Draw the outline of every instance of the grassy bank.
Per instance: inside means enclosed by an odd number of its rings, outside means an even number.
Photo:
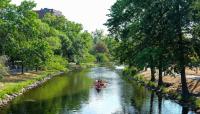
[[[17,94],[22,91],[22,89],[26,88],[31,85],[39,81],[41,81],[45,78],[49,76],[51,76],[61,71],[57,70],[47,70],[45,71],[33,72],[29,72],[22,74],[12,75],[4,76],[4,77],[0,82],[0,100],[2,100],[6,98],[10,95]],[[69,70],[71,70],[82,69],[91,67],[96,66],[96,64],[88,63],[83,63],[79,65],[73,64],[69,65]]]
[[[28,86],[44,79],[44,78],[52,75],[59,72],[58,70],[50,70],[46,71],[34,72],[24,73],[26,74],[21,74],[14,76],[7,76],[3,79],[0,82],[0,100],[4,99],[9,95],[13,94],[18,93],[24,88],[28,87]]]

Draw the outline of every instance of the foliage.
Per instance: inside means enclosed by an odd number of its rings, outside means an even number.
[[[109,60],[106,54],[102,53],[97,53],[96,56],[96,61],[99,63],[105,63],[109,61]]]
[[[85,57],[81,60],[81,63],[92,63],[96,62],[96,60],[95,56],[90,54],[91,53],[87,53],[86,55],[85,53]]]
[[[105,31],[101,30],[96,29],[93,33],[92,31],[93,39],[94,44],[96,44],[104,38],[104,32]]]
[[[59,56],[52,56],[48,61],[46,65],[47,69],[53,70],[54,69],[58,70],[65,71],[68,65],[68,64],[67,60]]]
[[[94,48],[95,49],[95,53],[107,53],[108,51],[107,47],[104,42],[99,42],[101,41],[97,42]]]
[[[10,1],[11,0],[1,0],[0,4],[1,2],[0,7],[1,8],[3,8],[7,6]]]
[[[61,49],[61,39],[60,41],[59,37],[49,37],[48,39],[47,37],[47,42],[48,42],[51,49],[55,51]]]
[[[4,75],[8,74],[8,68],[6,67],[6,63],[8,59],[6,56],[0,56],[0,78],[2,79]]]
[[[137,68],[132,66],[133,67],[126,67],[123,71],[123,75],[128,76],[134,76],[138,73],[138,69]]]
[[[39,18],[36,12],[33,10],[36,5],[33,1],[24,1],[18,6],[10,3],[10,0],[4,0],[0,2],[0,41],[1,39],[0,46],[0,55],[7,55],[9,59],[9,65],[14,65],[21,66],[21,72],[24,73],[24,69],[28,69],[32,70],[34,67],[36,70],[44,69],[44,67],[51,69],[55,69],[64,70],[67,66],[67,62],[74,62],[78,64],[82,62],[94,62],[94,56],[90,52],[93,47],[93,42],[92,35],[88,32],[83,30],[83,28],[81,24],[70,21],[63,16],[57,16],[48,12],[43,18]]]
[[[108,20],[106,24],[108,26],[110,33],[118,39],[120,45],[117,48],[116,56],[121,63],[125,63],[131,66],[136,66],[140,68],[145,67],[150,67],[151,71],[152,81],[156,80],[155,79],[155,68],[158,68],[159,72],[159,78],[158,85],[161,86],[162,84],[162,72],[170,68],[177,69],[177,72],[181,74],[182,92],[182,96],[185,100],[189,97],[189,92],[187,86],[185,71],[185,67],[199,66],[199,48],[196,46],[200,44],[199,36],[197,31],[199,31],[199,17],[198,19],[200,9],[198,0],[178,0],[174,1],[164,0],[151,0],[147,1],[141,0],[142,1],[132,0],[118,0],[111,8]]]
[[[97,30],[99,29],[96,30],[92,33],[94,46],[93,45],[93,50],[90,51],[92,55],[93,54],[95,57],[96,55],[96,61],[101,63],[101,62],[103,63],[108,62],[113,58],[115,57],[114,51],[116,48],[118,43],[116,42],[114,38],[108,35],[105,35],[103,31],[104,30]]]
[[[84,59],[92,46],[92,36],[86,31],[82,32],[82,25],[80,24],[75,23],[68,20],[63,16],[55,16],[51,14],[46,14],[42,21],[46,23],[50,26],[52,30],[57,31],[59,32],[54,34],[54,35],[60,38],[61,44],[61,50],[57,51],[65,57],[66,57],[68,61],[72,62],[79,63]],[[57,41],[58,43],[58,38]]]

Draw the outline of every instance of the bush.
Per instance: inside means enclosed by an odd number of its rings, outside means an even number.
[[[131,75],[132,76],[137,74],[138,70],[136,67],[128,67],[123,70],[123,75]]]
[[[88,53],[88,55],[87,53],[81,62],[84,63],[94,63],[96,60],[96,58],[92,55]]]
[[[51,58],[47,63],[46,65],[47,69],[52,70],[60,70],[64,71],[67,70],[68,61],[60,56],[55,56],[51,57]]]
[[[96,59],[98,63],[104,63],[109,62],[109,60],[107,56],[105,55],[107,54],[101,53],[97,53],[96,55]]]

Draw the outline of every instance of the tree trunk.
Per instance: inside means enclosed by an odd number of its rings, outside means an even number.
[[[179,37],[178,35],[179,39],[179,51],[178,49],[179,53],[179,62],[181,77],[182,91],[182,95],[183,101],[187,101],[189,97],[189,90],[188,90],[186,77],[185,70],[185,56],[184,52],[183,39],[181,28],[179,28],[178,32],[179,30]]]
[[[184,102],[188,101],[189,95],[189,91],[187,85],[185,70],[185,64],[186,66],[185,59],[184,46],[183,41],[183,37],[182,28],[181,23],[182,25],[181,15],[180,6],[181,0],[177,0],[176,4],[177,16],[177,27],[176,25],[177,29],[178,45],[178,55],[179,65],[180,69],[179,69],[181,74],[181,78],[182,90],[182,98]]]
[[[13,67],[15,64],[15,62],[13,58],[11,58],[11,63]]]
[[[155,68],[153,67],[151,67],[151,81],[154,82],[155,80]]]
[[[38,72],[38,66],[35,67],[36,72]]]
[[[163,84],[162,74],[163,70],[163,46],[164,48],[163,39],[164,35],[162,34],[164,33],[163,30],[163,26],[162,25],[164,25],[164,23],[162,19],[163,17],[163,12],[164,14],[163,9],[163,1],[161,0],[161,4],[160,15],[161,20],[160,24],[161,22],[161,30],[158,36],[159,42],[159,47],[161,50],[160,54],[159,55],[159,63],[158,67],[159,71],[158,87],[162,86]]]
[[[162,86],[163,84],[162,72],[162,68],[159,68],[159,75],[158,86]]]
[[[144,67],[144,71],[147,71],[147,67]]]
[[[198,67],[196,67],[196,75],[198,75]]]
[[[21,74],[24,74],[24,65],[22,61],[21,68]]]
[[[162,68],[162,58],[160,56],[159,65],[159,73],[158,86],[162,86],[163,85],[162,72],[163,71]]]
[[[181,68],[181,76],[182,90],[182,97],[184,101],[187,101],[189,97],[189,92],[186,79],[185,71],[185,67],[183,65]]]
[[[155,80],[155,69],[153,57],[150,55],[150,62],[151,76],[151,81],[154,82]]]

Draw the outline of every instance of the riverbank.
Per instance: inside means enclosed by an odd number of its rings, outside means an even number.
[[[2,107],[6,105],[10,102],[15,98],[20,95],[21,95],[27,91],[37,87],[41,85],[52,78],[53,77],[64,73],[63,71],[55,70],[46,70],[48,71],[31,72],[27,72],[23,74],[11,75],[5,76],[0,82],[0,107]],[[79,65],[73,64],[73,63],[68,65],[68,71],[78,70],[92,67],[96,66],[96,64],[88,63],[83,63]]]
[[[65,73],[57,70],[47,70],[49,71],[32,72],[21,74],[16,75],[12,76],[11,75],[7,76],[3,79],[0,82],[0,107],[7,105],[8,103],[18,96],[21,95],[27,91],[36,87],[42,84],[53,77],[54,76],[61,75],[59,74]]]
[[[176,76],[166,75],[167,76],[163,76],[163,81],[164,83],[167,87],[168,91],[177,92],[179,92],[180,94],[181,90],[181,78],[180,76]],[[200,85],[199,80],[200,82],[200,76],[194,76],[194,74],[190,75],[188,73],[186,77],[187,78],[187,82],[189,91],[193,96],[200,97]],[[139,73],[141,74],[139,75],[142,75],[146,80],[150,81],[151,76],[150,71],[144,71]],[[158,77],[156,77],[156,82],[158,79]]]
[[[144,86],[148,89],[154,91],[159,94],[160,94],[167,99],[170,99],[176,102],[177,103],[181,104],[182,106],[187,107],[191,110],[196,111],[194,112],[200,113],[200,101],[199,97],[197,93],[200,93],[197,91],[199,91],[198,87],[199,81],[192,79],[187,79],[188,85],[188,87],[192,95],[188,103],[186,103],[182,102],[181,95],[181,89],[180,77],[166,76],[163,77],[164,84],[165,85],[159,88],[157,86],[158,79],[157,77],[155,82],[150,82],[150,73],[148,72],[141,72],[136,75],[126,75],[126,77],[130,80],[135,81]]]

